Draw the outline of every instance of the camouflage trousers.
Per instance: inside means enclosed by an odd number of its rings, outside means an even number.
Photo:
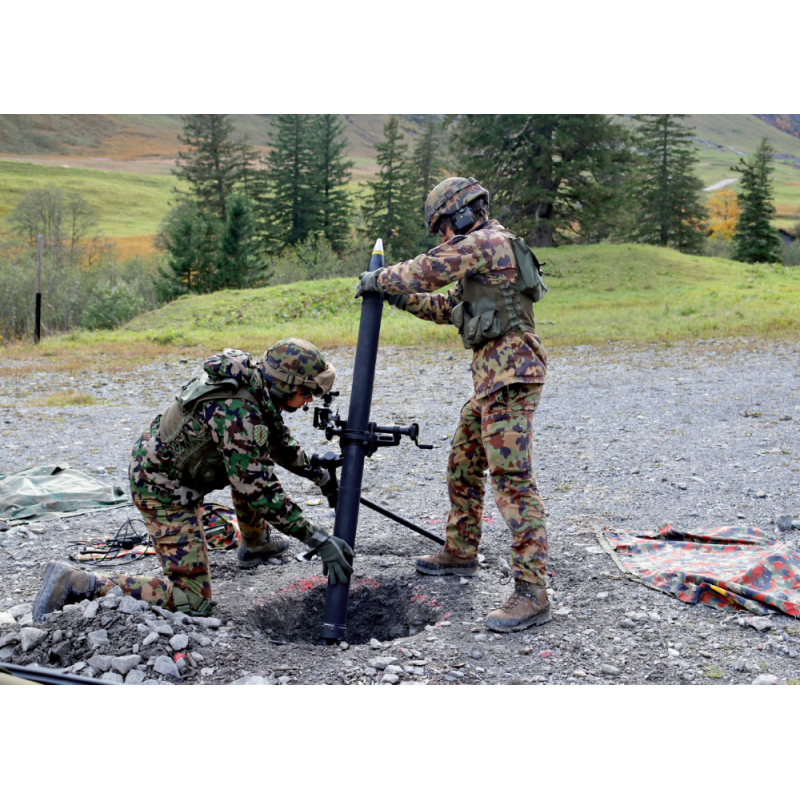
[[[101,596],[106,594],[115,586],[119,586],[124,593],[171,610],[176,610],[171,591],[174,586],[207,600],[212,599],[208,552],[202,521],[202,496],[194,507],[166,504],[152,497],[144,497],[132,488],[132,500],[143,516],[165,577],[116,575],[97,575],[96,592]],[[242,539],[246,545],[256,546],[265,540],[272,528],[251,507],[244,497],[233,491],[232,498]]]
[[[545,584],[547,549],[545,510],[537,487],[533,469],[533,416],[542,395],[543,384],[513,384],[480,399],[473,396],[462,408],[460,420],[452,441],[447,473],[447,481],[451,507],[447,523],[445,549],[456,556],[475,558],[481,540],[485,474],[488,468],[495,501],[512,535],[511,564],[513,576],[534,583]]]
[[[185,592],[210,600],[212,595],[208,553],[202,522],[202,500],[197,506],[189,508],[177,505],[166,505],[153,498],[145,498],[134,491],[131,496],[136,506],[142,514],[164,573],[164,577],[116,575],[97,575],[97,595],[105,595],[115,586],[119,586],[125,594],[175,611],[172,595],[173,586],[177,586]]]

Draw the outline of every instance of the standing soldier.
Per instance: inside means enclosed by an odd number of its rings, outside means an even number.
[[[336,374],[316,347],[302,339],[283,339],[266,351],[260,362],[243,351],[227,349],[205,361],[202,371],[185,385],[164,414],[156,417],[134,446],[129,471],[132,499],[144,517],[165,577],[97,575],[72,568],[68,563],[50,562],[33,607],[34,620],[42,621],[47,614],[77,600],[105,595],[116,585],[132,597],[194,616],[209,616],[214,605],[207,548],[202,522],[202,501],[206,493],[229,485],[240,531],[237,566],[251,568],[289,548],[288,534],[318,550],[326,576],[331,571],[331,582],[348,581],[352,569],[345,556],[353,556],[349,545],[306,520],[298,506],[285,494],[275,474],[274,463],[315,482],[327,496],[336,490],[326,471],[311,468],[308,458],[283,423],[282,411],[291,413],[331,390]]]
[[[513,631],[548,622],[551,617],[545,586],[547,545],[545,513],[533,473],[533,415],[541,397],[546,371],[546,353],[535,331],[532,304],[545,293],[537,260],[525,244],[488,215],[489,193],[473,178],[449,178],[433,188],[425,203],[427,231],[441,236],[444,243],[412,260],[362,275],[355,294],[381,290],[390,304],[434,323],[455,325],[465,345],[473,351],[474,394],[464,406],[451,446],[447,475],[451,507],[446,528],[446,543],[441,553],[416,559],[416,569],[426,574],[470,576],[477,572],[486,468],[489,472],[496,503],[512,533],[511,563],[516,586],[510,600],[487,616],[486,625],[495,631]],[[455,281],[457,285],[445,294],[429,294]]]

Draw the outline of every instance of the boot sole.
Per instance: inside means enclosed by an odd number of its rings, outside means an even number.
[[[465,577],[473,576],[477,574],[479,570],[477,563],[473,566],[467,567],[449,566],[440,567],[418,562],[415,562],[415,569],[419,572],[424,574],[437,576],[442,575],[457,575]]]
[[[291,544],[288,540],[281,549],[274,550],[267,554],[254,556],[251,560],[245,561],[240,560],[237,553],[237,566],[241,569],[249,569],[254,568],[266,562],[269,558],[275,558],[288,550]]]
[[[34,622],[40,623],[44,621],[49,614],[44,613],[50,594],[56,582],[62,573],[62,568],[55,576],[54,574],[59,568],[65,566],[60,562],[51,562],[46,569],[43,579],[42,586],[33,602],[32,615]]]
[[[551,621],[551,612],[549,606],[532,617],[526,620],[511,626],[500,626],[491,618],[487,616],[484,625],[491,630],[502,633],[523,630],[529,627],[541,625]]]

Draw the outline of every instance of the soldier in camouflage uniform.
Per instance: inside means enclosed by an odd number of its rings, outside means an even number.
[[[336,373],[315,346],[300,339],[283,339],[270,348],[259,361],[243,351],[227,349],[205,361],[202,371],[184,386],[174,402],[145,431],[134,446],[129,471],[132,499],[144,517],[165,577],[94,575],[55,561],[49,565],[34,605],[34,618],[40,620],[54,610],[83,597],[103,596],[115,586],[134,598],[193,615],[208,616],[213,606],[207,547],[202,524],[202,502],[206,493],[229,485],[240,531],[237,566],[249,569],[289,548],[288,534],[318,550],[326,576],[331,571],[331,582],[349,580],[352,551],[348,545],[305,519],[300,509],[284,492],[274,472],[274,464],[314,481],[326,495],[336,491],[327,471],[310,468],[309,459],[283,423],[282,411],[291,413],[331,389]]]
[[[546,371],[546,352],[535,332],[532,303],[545,294],[538,263],[521,240],[488,215],[488,192],[473,179],[449,178],[433,188],[424,206],[428,232],[442,235],[443,243],[415,259],[362,275],[356,292],[383,291],[386,301],[424,320],[457,326],[465,347],[473,350],[472,365],[475,392],[462,409],[449,456],[447,479],[451,507],[446,528],[446,543],[441,553],[416,559],[416,570],[428,574],[475,575],[478,567],[477,556],[481,533],[485,470],[489,469],[495,501],[512,533],[511,564],[516,587],[509,601],[486,617],[486,626],[499,631],[517,630],[550,621],[550,610],[545,588],[547,545],[545,510],[537,488],[533,468],[533,415],[541,397]],[[455,281],[455,286],[445,294],[430,293]]]

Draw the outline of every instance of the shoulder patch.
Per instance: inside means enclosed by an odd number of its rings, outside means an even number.
[[[264,425],[256,425],[254,429],[254,436],[256,443],[260,446],[264,446],[269,439],[269,428]]]

